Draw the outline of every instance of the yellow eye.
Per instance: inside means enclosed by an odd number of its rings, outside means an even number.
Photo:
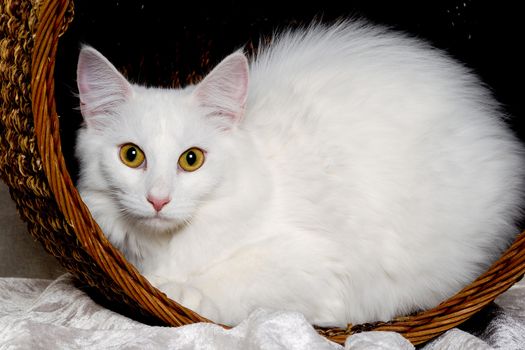
[[[137,168],[143,164],[145,159],[145,156],[142,150],[136,145],[131,143],[128,143],[121,146],[119,155],[122,163],[129,167],[133,168]]]
[[[204,162],[204,153],[200,148],[193,147],[181,154],[178,161],[179,165],[184,171],[191,172],[196,170],[200,168]]]

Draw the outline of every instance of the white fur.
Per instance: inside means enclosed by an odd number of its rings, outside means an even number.
[[[200,84],[176,91],[122,84],[123,77],[94,49],[83,48],[79,63],[80,97],[85,105],[91,96],[117,96],[102,113],[83,113],[87,123],[79,132],[77,153],[82,165],[78,188],[97,221],[110,240],[151,280],[172,298],[214,320],[235,325],[257,307],[302,311],[312,324],[335,325],[383,320],[434,306],[476,278],[502,252],[518,229],[512,224],[518,215],[524,187],[524,150],[503,124],[499,106],[474,75],[442,53],[417,40],[369,24],[344,22],[330,27],[314,25],[307,29],[281,34],[250,63],[249,74],[242,53],[233,53]],[[118,159],[119,146],[132,141],[146,153],[146,166],[132,170]],[[195,172],[184,172],[176,165],[181,152],[196,146],[207,152],[204,165]],[[150,193],[172,199],[158,214],[146,198]]]

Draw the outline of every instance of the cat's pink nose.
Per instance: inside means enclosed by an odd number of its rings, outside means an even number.
[[[159,212],[163,209],[162,208],[170,202],[170,199],[166,197],[164,198],[159,198],[152,196],[149,195],[147,198],[148,202],[150,202],[156,211]]]

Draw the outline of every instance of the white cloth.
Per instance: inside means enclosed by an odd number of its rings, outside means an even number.
[[[271,350],[275,349],[366,350],[411,350],[416,349],[399,334],[387,332],[368,332],[349,337],[344,347],[328,341],[322,337],[307,323],[302,315],[297,313],[265,310],[257,310],[238,326],[230,330],[225,330],[218,326],[210,324],[196,324],[176,328],[147,326],[101,307],[73,285],[71,276],[66,274],[53,281],[47,280],[12,278],[0,278],[0,349],[176,349],[207,349]],[[519,283],[498,299],[499,307],[495,315],[473,332],[476,336],[454,328],[422,348],[432,350],[474,349],[478,350],[499,349],[525,349],[525,286]]]

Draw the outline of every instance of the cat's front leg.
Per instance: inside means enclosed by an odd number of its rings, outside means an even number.
[[[201,290],[190,285],[173,281],[168,281],[157,285],[156,285],[158,289],[165,293],[169,298],[207,318],[213,321],[216,321],[220,319],[220,313],[218,308],[214,302],[208,297],[203,294]]]

